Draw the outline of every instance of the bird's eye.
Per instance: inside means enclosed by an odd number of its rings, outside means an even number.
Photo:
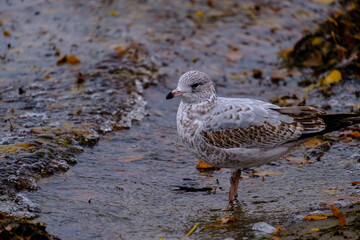
[[[195,83],[191,85],[191,88],[195,89],[195,88],[199,86],[199,83]]]

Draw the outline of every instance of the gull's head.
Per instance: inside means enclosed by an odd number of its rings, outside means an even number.
[[[175,97],[182,97],[183,102],[190,103],[196,103],[205,101],[210,100],[213,96],[217,96],[211,79],[207,74],[197,71],[189,71],[182,75],[179,80],[177,88],[169,93],[166,97],[166,99],[171,99]]]

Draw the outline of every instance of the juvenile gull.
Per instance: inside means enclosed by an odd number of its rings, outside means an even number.
[[[180,77],[177,88],[167,95],[165,99],[171,99],[175,97],[182,97],[177,114],[177,130],[181,140],[188,150],[201,160],[216,167],[234,169],[230,179],[229,201],[237,197],[238,184],[241,174],[241,169],[259,166],[275,160],[284,155],[298,144],[306,139],[345,127],[353,124],[360,123],[360,114],[327,114],[323,111],[310,107],[282,107],[259,100],[243,98],[226,98],[218,97],[210,77],[204,73],[197,71],[189,71]]]

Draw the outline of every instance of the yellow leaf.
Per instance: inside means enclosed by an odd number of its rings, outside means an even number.
[[[196,14],[197,17],[202,18],[204,14],[203,11],[197,11]]]
[[[109,16],[113,17],[118,15],[118,12],[114,11],[110,11],[112,12],[109,12]]]
[[[199,159],[199,164],[195,167],[200,170],[200,169],[215,170],[215,167],[200,160]]]
[[[322,229],[318,228],[313,228],[310,230],[315,231],[320,231]]]
[[[138,155],[125,156],[118,159],[120,160],[118,161],[123,162],[131,162],[143,159],[144,157],[145,156],[140,154]]]
[[[330,84],[338,82],[342,80],[342,76],[340,71],[336,70],[333,70],[326,78],[320,81],[321,84],[324,85],[330,85]]]
[[[338,24],[334,18],[329,18],[325,21],[328,21],[332,23],[336,26],[338,26]]]
[[[330,4],[334,3],[335,0],[313,0],[314,2],[322,4]]]
[[[306,149],[312,149],[323,145],[328,144],[327,142],[317,138],[314,138],[309,140],[304,143],[303,144]]]
[[[330,205],[330,207],[334,215],[338,218],[339,224],[341,226],[345,226],[347,224],[346,219],[346,214],[340,211],[336,206],[332,205]]]
[[[78,59],[76,56],[68,56],[67,59],[66,63],[71,64],[76,64],[80,63],[79,57]]]
[[[326,219],[331,216],[333,215],[331,214],[319,213],[321,214],[313,214],[307,215],[302,218],[303,221],[313,221]]]
[[[314,37],[316,38],[313,38],[311,42],[313,46],[318,45],[322,43],[322,39],[318,37]]]

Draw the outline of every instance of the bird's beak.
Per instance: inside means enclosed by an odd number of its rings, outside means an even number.
[[[179,97],[184,93],[182,92],[181,92],[176,89],[172,91],[167,94],[166,99],[167,100],[177,97]]]

